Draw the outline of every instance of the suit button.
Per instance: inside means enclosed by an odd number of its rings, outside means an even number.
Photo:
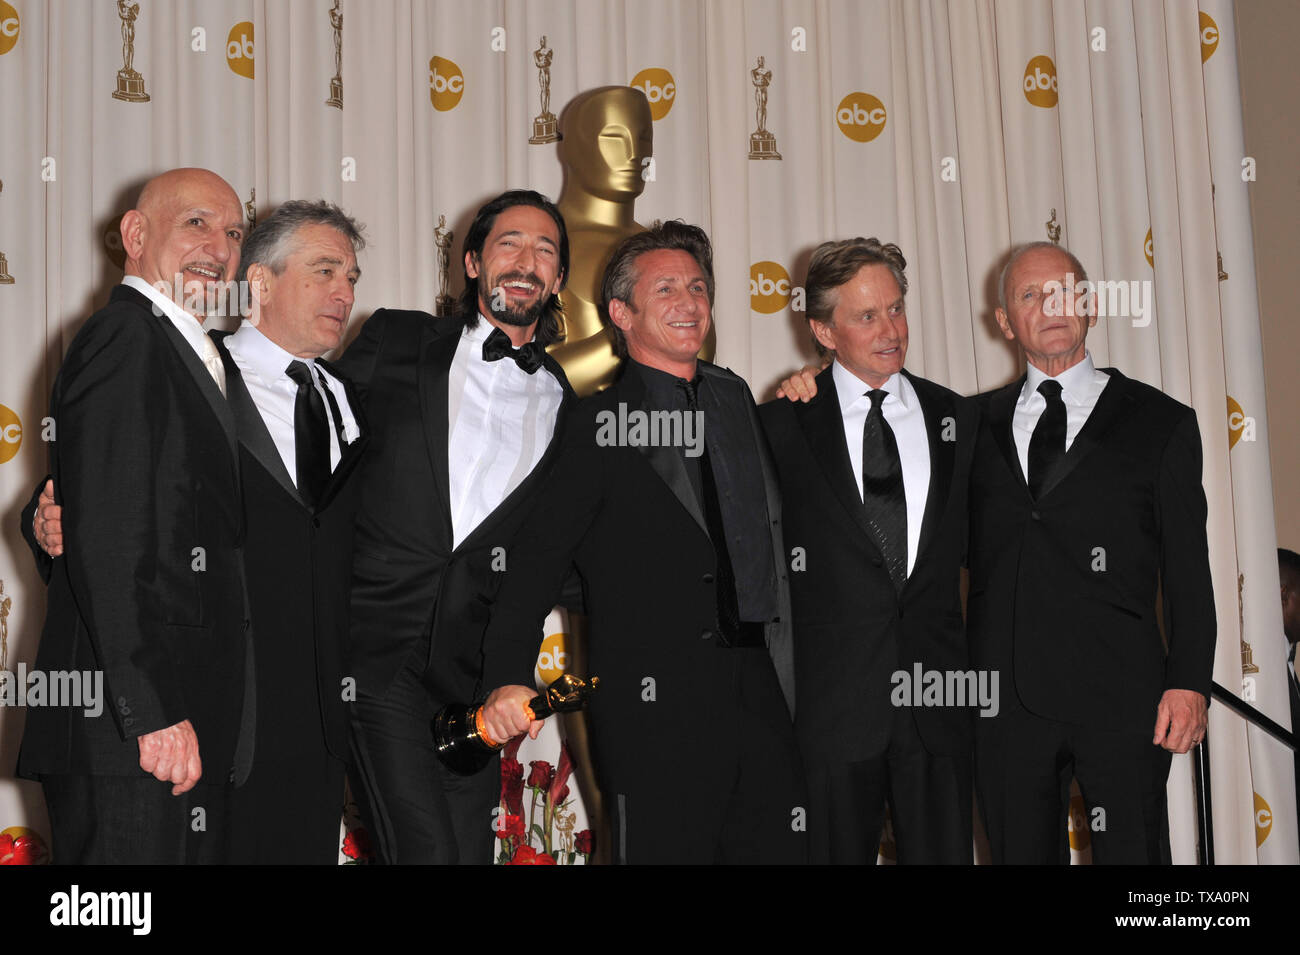
[[[705,629],[701,634],[701,638],[705,640],[709,640],[713,639],[715,635],[713,631]]]
[[[1036,521],[1041,520],[1040,512],[1036,510],[1031,510],[1031,518]]]
[[[714,575],[710,573],[705,573],[702,578],[702,582],[706,584],[712,584],[714,581]]]

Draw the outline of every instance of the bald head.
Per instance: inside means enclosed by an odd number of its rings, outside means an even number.
[[[125,273],[143,278],[183,307],[205,299],[205,287],[210,283],[231,281],[238,269],[240,244],[245,233],[242,205],[233,189],[220,177],[205,169],[183,168],[168,171],[149,181],[142,191],[135,208],[122,217],[121,232],[127,259]]]

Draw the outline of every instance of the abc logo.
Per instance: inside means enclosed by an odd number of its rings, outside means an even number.
[[[842,133],[855,142],[868,142],[875,138],[883,131],[886,121],[886,111],[883,103],[873,95],[863,92],[851,92],[841,100],[836,111],[836,121]]]
[[[102,238],[104,247],[111,262],[119,269],[125,269],[125,254],[120,229],[122,215],[119,215],[106,225]]]
[[[1025,69],[1023,84],[1024,95],[1030,104],[1044,108],[1056,107],[1058,100],[1058,84],[1055,66],[1051,58],[1045,55],[1039,55],[1030,59]]]
[[[4,463],[16,455],[21,445],[22,439],[22,427],[18,415],[6,406],[0,404],[0,463]]]
[[[17,44],[20,26],[19,16],[17,10],[4,0],[0,0],[0,55],[7,53]]]
[[[1229,449],[1231,450],[1241,438],[1246,421],[1246,417],[1241,406],[1230,394],[1227,398],[1229,437]]]
[[[1067,824],[1070,847],[1075,851],[1082,851],[1090,846],[1090,830],[1086,808],[1082,796],[1078,794],[1073,794],[1070,801]]]
[[[1144,240],[1143,251],[1149,266],[1154,267],[1154,248],[1153,243],[1152,230],[1149,228]]]
[[[537,662],[537,669],[543,683],[548,685],[561,676],[567,669],[569,658],[565,649],[565,633],[547,634],[542,643]]]
[[[649,102],[652,119],[658,121],[667,115],[671,108],[675,99],[676,90],[674,78],[668,70],[660,68],[647,68],[639,72],[634,76],[629,85],[643,92]]]
[[[226,61],[231,70],[239,75],[250,79],[254,78],[254,28],[252,22],[244,21],[234,25],[229,32],[226,47]]]
[[[459,104],[464,92],[464,78],[460,67],[449,59],[436,56],[430,60],[429,68],[430,97],[432,106],[439,111],[449,111]]]
[[[791,284],[789,276],[784,267],[774,261],[762,261],[752,264],[750,283],[751,309],[764,314],[772,314],[784,309],[789,303],[791,295]]]
[[[1256,846],[1260,846],[1270,832],[1273,819],[1269,805],[1258,793],[1254,793],[1254,810],[1256,837]]]
[[[1219,40],[1219,31],[1216,23],[1205,11],[1200,11],[1199,18],[1201,53],[1202,62],[1207,61],[1217,48]],[[0,52],[3,52],[3,42],[0,40]]]

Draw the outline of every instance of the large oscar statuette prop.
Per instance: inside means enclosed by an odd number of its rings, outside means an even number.
[[[463,776],[473,775],[485,767],[495,752],[504,747],[506,741],[494,741],[487,733],[483,722],[482,707],[463,704],[451,704],[441,709],[432,722],[432,732],[436,754],[442,763],[455,774]],[[578,711],[599,687],[599,677],[593,677],[588,681],[565,673],[547,687],[544,693],[533,698],[526,708],[531,719],[543,720],[554,713]]]

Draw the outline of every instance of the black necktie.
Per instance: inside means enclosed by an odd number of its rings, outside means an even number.
[[[517,349],[513,347],[508,336],[499,328],[495,328],[484,343],[482,353],[484,361],[491,362],[507,357],[511,357],[523,371],[530,375],[536,372],[544,363],[544,350],[541,345],[534,341],[529,342]]]
[[[1029,445],[1027,482],[1031,494],[1037,501],[1048,478],[1061,458],[1065,456],[1066,424],[1066,409],[1061,397],[1062,385],[1053,379],[1047,379],[1039,384],[1037,391],[1046,399],[1046,407],[1035,426]]]
[[[714,547],[716,559],[716,588],[719,641],[725,645],[732,646],[738,642],[741,628],[735,577],[727,544],[726,530],[722,516],[716,481],[710,461],[707,438],[700,461],[702,503],[707,531]],[[685,391],[689,412],[698,411],[697,382],[678,378],[677,385]]]
[[[863,501],[869,523],[874,531],[889,573],[897,589],[901,591],[907,572],[907,518],[905,494],[900,455],[892,428],[884,418],[881,407],[889,392],[875,388],[866,394],[872,402],[863,429]]]
[[[308,506],[314,506],[319,499],[331,472],[329,435],[324,401],[313,384],[311,373],[303,361],[292,361],[286,369],[287,375],[297,384],[294,417],[297,484],[301,497]]]

